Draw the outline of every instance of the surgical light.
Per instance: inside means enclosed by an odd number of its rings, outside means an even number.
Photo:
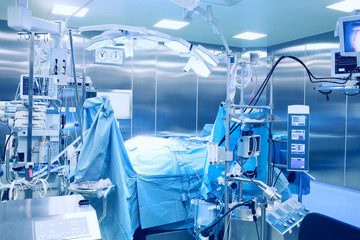
[[[56,4],[55,4],[52,11],[52,14],[64,15],[69,16],[71,15],[79,9],[79,7],[71,6]],[[80,17],[84,17],[87,13],[90,10],[87,8],[83,8],[76,14],[73,16]]]
[[[124,48],[125,56],[126,58],[133,57],[133,48],[148,49],[156,49],[159,43],[163,43],[167,47],[172,50],[177,52],[181,56],[189,57],[189,60],[184,69],[186,72],[193,68],[195,73],[203,77],[208,77],[212,70],[211,65],[215,66],[220,62],[215,55],[201,45],[193,46],[190,43],[183,39],[175,37],[159,32],[151,30],[146,30],[145,28],[141,28],[119,25],[98,25],[96,26],[81,27],[79,30],[82,32],[87,31],[98,31],[103,30],[103,33],[89,40],[85,45],[85,49],[92,50],[110,45],[116,47],[120,46]]]
[[[128,40],[128,37],[124,36],[120,36],[115,38],[114,37],[113,41],[118,44],[118,43],[122,43]]]
[[[178,21],[164,19],[162,20],[152,26],[159,28],[163,28],[177,30],[182,28],[188,25],[189,24],[188,22]]]
[[[90,45],[87,48],[86,46],[86,50],[92,50],[108,46],[108,45],[113,44],[113,40],[109,39],[105,39],[107,40],[98,41],[100,42],[95,42]]]
[[[137,48],[138,49],[157,49],[158,45],[158,42],[145,39],[135,39],[133,43],[133,47]]]
[[[217,66],[219,62],[219,61],[215,55],[214,55],[208,50],[202,46],[200,45],[198,45],[195,49],[196,53],[197,53],[207,62],[213,66]]]
[[[265,34],[250,32],[246,32],[233,36],[233,38],[236,38],[248,40],[254,40],[268,36]]]
[[[131,57],[133,57],[133,45],[132,41],[127,41],[129,42],[124,42],[124,46],[125,56],[126,58]]]
[[[143,35],[142,38],[147,39],[152,41],[161,42],[165,42],[170,40],[171,38],[171,36],[167,34],[160,32],[152,30],[148,30],[147,29],[146,34]]]
[[[195,56],[191,56],[189,59],[188,63],[185,66],[183,70],[186,72],[188,72],[191,68],[197,74],[205,78],[209,76],[212,70],[210,66],[205,62],[201,60]]]
[[[208,66],[205,62],[198,59],[193,63],[191,68],[193,69],[195,73],[205,78],[209,76],[212,70],[210,66]]]
[[[360,2],[357,0],[346,0],[328,6],[325,8],[328,8],[340,11],[347,12],[352,12],[353,10],[360,9]]]
[[[100,35],[92,38],[86,43],[85,48],[87,50],[92,50],[106,46],[114,43],[114,40],[112,40],[122,36],[122,33],[118,30],[109,30],[105,32],[104,32]]]
[[[197,59],[196,57],[191,56],[188,61],[184,68],[182,69],[186,72],[189,72],[192,66],[195,62]]]
[[[188,42],[182,39],[178,38],[173,38],[172,40],[164,42],[164,45],[170,49],[176,52],[181,53],[189,53],[190,51],[191,44]]]

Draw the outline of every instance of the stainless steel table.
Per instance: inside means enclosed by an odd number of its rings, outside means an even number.
[[[79,201],[85,199],[80,195],[71,195],[69,196],[61,196],[37,199],[29,199],[4,202],[0,202],[0,239],[9,240],[43,240],[66,239],[89,240],[101,239],[99,227],[95,210],[89,205],[79,206]]]

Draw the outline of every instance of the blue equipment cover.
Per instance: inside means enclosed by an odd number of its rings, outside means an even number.
[[[205,199],[210,195],[221,197],[224,191],[224,186],[218,183],[219,176],[220,177],[224,178],[225,166],[223,165],[220,166],[212,165],[206,162],[203,181],[201,188],[201,194]],[[260,153],[258,157],[257,175],[256,179],[266,183],[268,159],[268,148],[269,130],[266,128],[255,128],[251,129],[255,135],[260,135],[261,139],[260,145],[261,149]],[[225,135],[226,128],[224,119],[226,115],[226,107],[220,107],[214,124],[213,134],[211,140],[211,141],[219,144]],[[287,189],[288,183],[281,173],[276,185],[275,186],[279,193],[284,193],[282,201],[290,198]],[[236,155],[238,141],[241,131],[241,127],[238,127],[230,136],[230,151],[234,151],[234,160],[237,156]],[[243,184],[243,195],[245,198],[260,194],[262,194],[258,187],[253,184]],[[256,162],[254,157],[251,159],[247,160],[244,166],[244,171],[254,171]],[[231,123],[232,129],[235,129],[237,123]],[[274,178],[276,178],[279,171],[274,171]],[[220,145],[225,147],[225,141]],[[246,128],[242,130],[251,130]]]
[[[224,186],[220,186],[217,182],[219,177],[224,178],[223,172],[225,171],[225,165],[219,166],[210,165],[206,163],[204,174],[204,180],[201,189],[201,195],[206,198],[211,191],[214,195],[214,191],[221,188],[220,192],[224,192]],[[261,152],[258,158],[258,166],[257,168],[258,176],[256,179],[266,182],[267,168],[268,145],[267,142],[268,136],[269,134],[267,128],[258,128],[256,129],[252,129],[254,133],[261,136]],[[214,126],[213,133],[211,141],[219,144],[225,135],[226,128],[224,119],[226,115],[226,107],[220,107],[215,121]],[[236,147],[241,130],[239,126],[230,136],[230,151],[234,151],[234,157],[236,157]],[[244,184],[243,188],[243,192],[246,194],[252,195],[261,193],[257,187],[251,184]],[[249,160],[245,163],[244,168],[246,171],[250,170],[254,170],[256,161],[255,162],[255,158]],[[225,147],[225,141],[220,145]],[[238,123],[232,123],[231,126],[232,126]]]
[[[85,110],[83,132],[88,130],[85,136],[75,173],[75,182],[88,181],[97,181],[101,179],[109,178],[115,186],[115,191],[111,192],[108,197],[107,214],[101,223],[100,227],[102,238],[106,240],[121,239],[131,240],[134,232],[139,225],[138,205],[136,195],[136,173],[132,167],[119,129],[108,97],[103,96],[85,100],[84,109]],[[90,199],[92,205],[97,212],[98,217],[102,214],[102,199]]]
[[[197,141],[175,138],[160,138],[139,136],[129,140],[125,143],[133,167],[138,174],[137,179],[137,186],[139,207],[141,227],[144,229],[177,223],[181,221],[187,220],[188,207],[190,199],[198,197],[200,185],[201,185],[203,168],[207,151],[206,144]],[[171,225],[172,230],[174,225]],[[179,225],[178,227],[185,227]]]

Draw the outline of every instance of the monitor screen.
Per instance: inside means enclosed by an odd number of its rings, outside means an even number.
[[[359,52],[360,50],[360,18],[359,20],[347,21],[343,22],[343,27],[344,33],[343,31],[344,37],[344,48],[345,52]]]
[[[33,89],[32,91],[34,100],[35,99],[56,99],[57,97],[57,85],[55,82],[54,77],[50,76],[42,75],[35,75],[33,79]],[[23,99],[27,99],[30,92],[30,85],[29,87],[30,80],[29,76],[25,75],[21,75],[20,78],[20,98]]]
[[[99,89],[97,92],[97,96],[107,96],[110,98],[110,102],[114,111],[114,115],[116,119],[131,119],[132,117],[132,91],[130,90],[121,90],[103,89]]]
[[[356,16],[343,17],[338,19],[339,35],[339,36],[341,55],[346,56],[359,56],[360,54],[360,15],[354,15]]]
[[[334,77],[348,77],[351,72],[353,72],[353,76],[359,76],[359,71],[354,71],[358,66],[358,57],[354,56],[343,56],[339,49],[333,49],[331,53],[331,75]]]

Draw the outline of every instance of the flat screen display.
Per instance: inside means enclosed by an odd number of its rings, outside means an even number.
[[[341,54],[340,52],[336,52],[334,58],[334,73],[335,75],[344,74],[350,74],[356,67],[357,69],[357,57],[355,56],[341,56]]]
[[[291,130],[291,134],[292,140],[305,140],[305,135],[306,137],[305,130],[301,130],[295,129],[296,130]]]
[[[305,168],[305,158],[291,158],[291,168],[302,169],[300,168]]]
[[[343,24],[343,28],[344,46],[344,51],[347,52],[359,52],[360,50],[360,20],[355,20],[351,21],[344,21]]]
[[[292,126],[305,126],[305,120],[306,120],[305,116],[293,116],[292,117],[291,116],[292,120],[291,122]]]
[[[49,94],[48,90],[49,86],[49,78],[43,77],[34,77],[33,90],[33,95],[36,96],[48,96]],[[23,79],[23,95],[29,95],[29,78],[28,76],[24,76]]]
[[[291,154],[305,154],[305,144],[291,144]]]

